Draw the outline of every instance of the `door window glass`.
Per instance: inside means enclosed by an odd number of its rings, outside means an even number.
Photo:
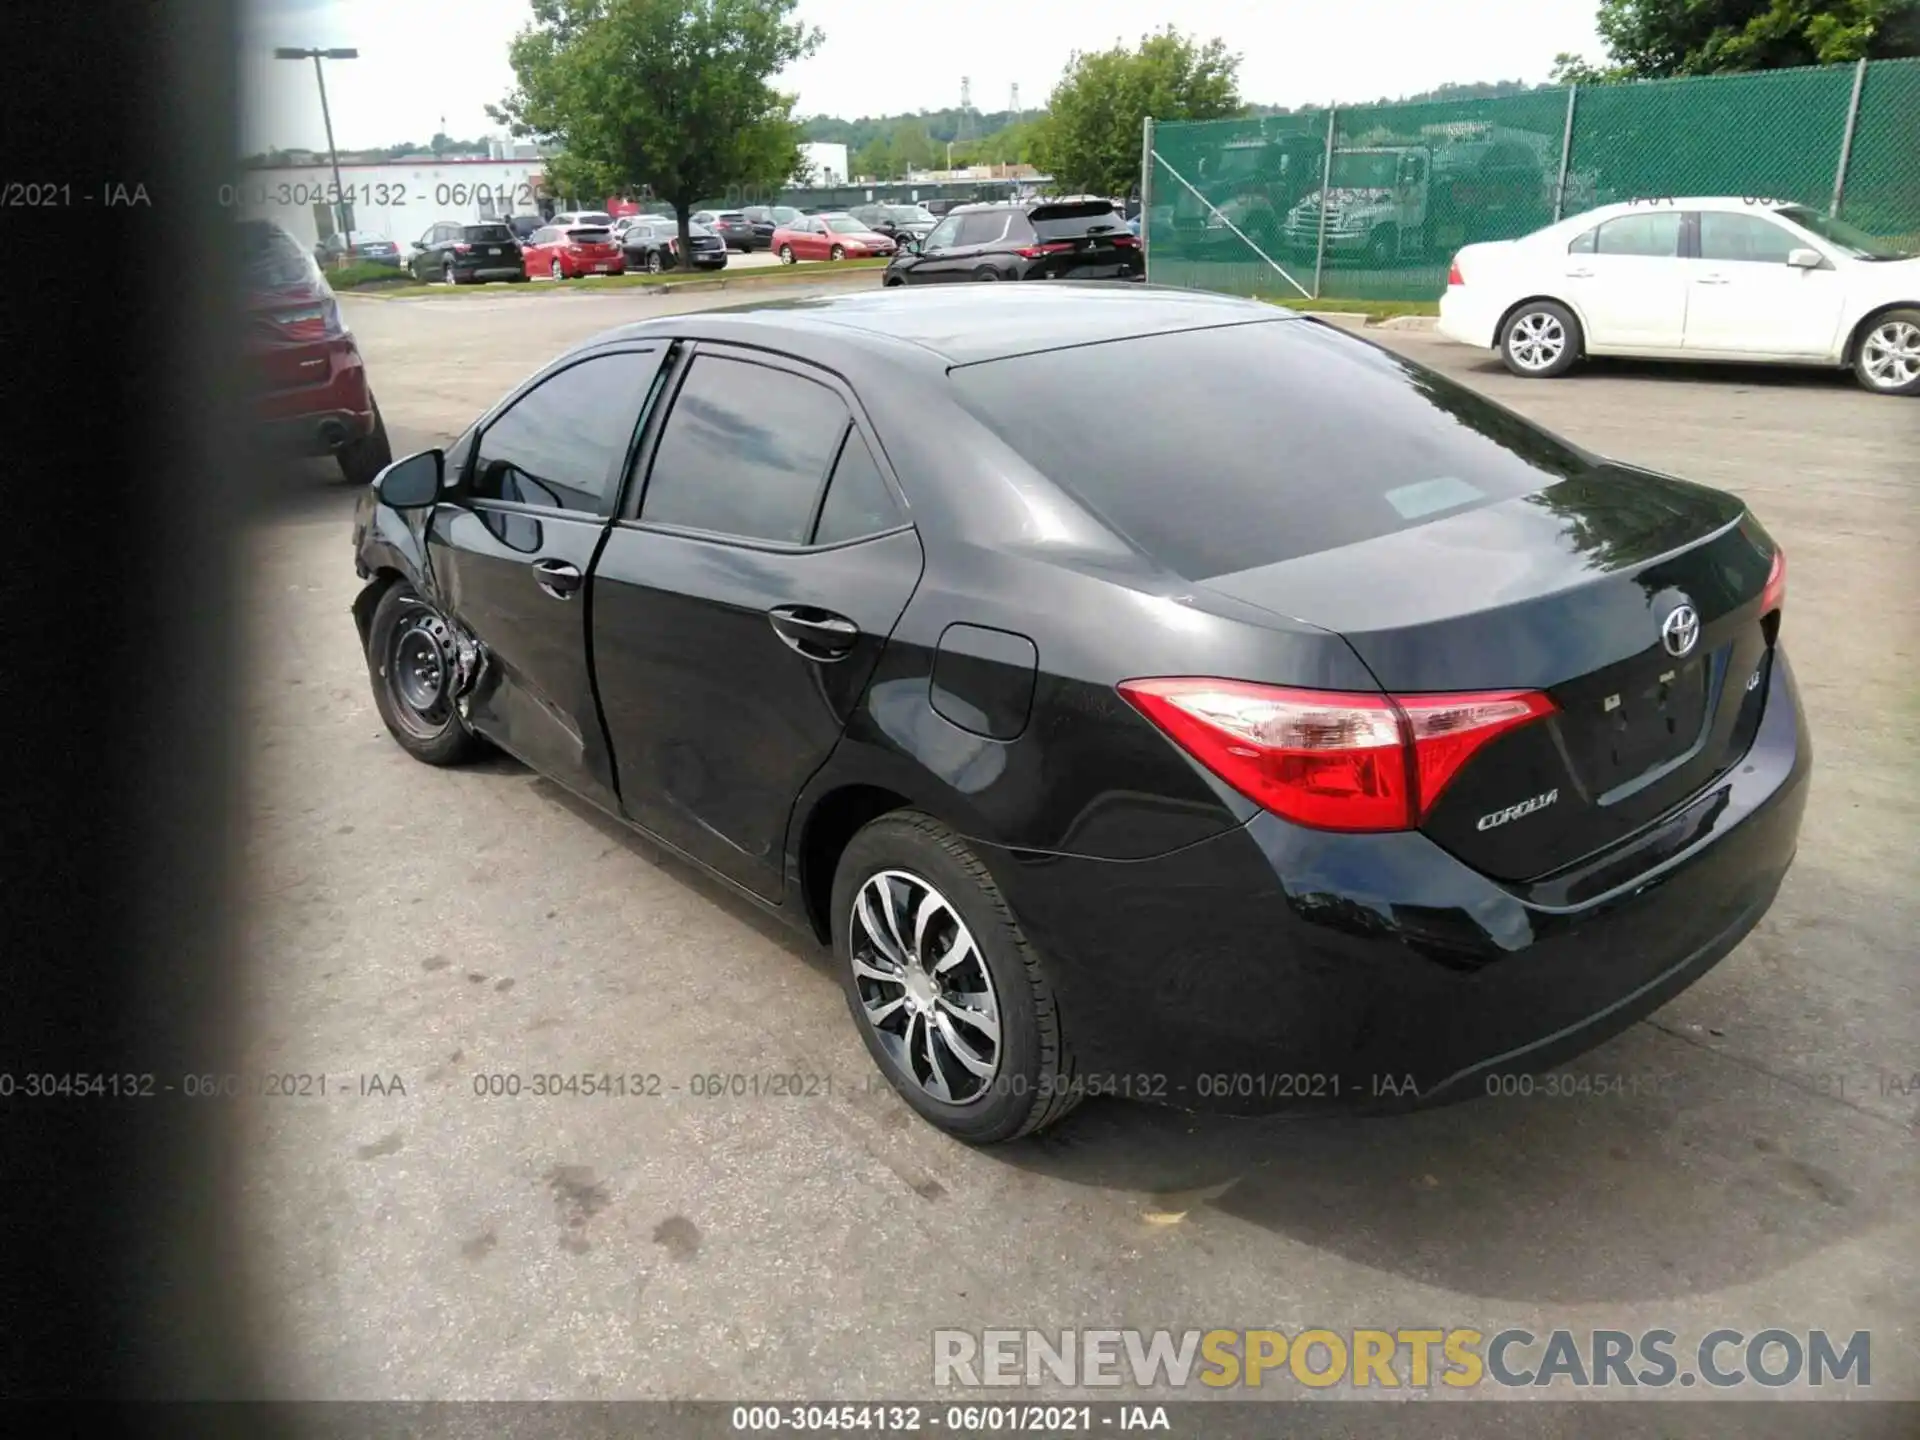
[[[1785,264],[1792,251],[1804,246],[1780,226],[1757,216],[1727,212],[1701,211],[1698,218],[1700,258],[1707,261]]]
[[[1595,250],[1597,254],[1668,258],[1677,257],[1682,216],[1674,210],[1622,216],[1605,222],[1598,227]]]
[[[660,351],[618,353],[589,359],[555,374],[513,404],[482,434],[473,465],[472,498],[538,505],[591,514],[599,513],[612,476],[620,472],[648,386],[660,365]]]
[[[875,461],[866,440],[857,428],[849,429],[829,485],[814,539],[816,544],[832,544],[881,533],[899,524],[903,516]]]

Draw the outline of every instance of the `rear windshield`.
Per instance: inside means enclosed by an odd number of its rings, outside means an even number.
[[[578,217],[579,223],[610,227],[614,222],[614,217],[604,212],[583,212]]]
[[[612,233],[603,227],[571,227],[567,231],[567,236],[570,241],[577,244],[592,244],[609,242]]]
[[[1542,489],[1585,466],[1572,448],[1450,381],[1310,321],[1280,319],[1081,346],[957,367],[950,372],[959,400],[1009,446],[1154,560],[1192,581],[1229,574],[1359,542]]]
[[[471,225],[465,228],[464,237],[469,243],[497,243],[511,240],[513,236],[511,229],[504,224]]]
[[[277,289],[311,283],[312,267],[308,256],[287,232],[268,222],[241,222],[243,254],[248,284],[257,289]]]
[[[1036,206],[1027,215],[1038,237],[1047,240],[1077,237],[1125,229],[1125,222],[1109,203],[1085,202],[1071,204]]]

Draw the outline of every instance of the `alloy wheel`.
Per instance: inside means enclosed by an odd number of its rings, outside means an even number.
[[[933,1099],[949,1105],[967,1105],[985,1098],[999,1070],[1001,1055],[1001,1009],[989,969],[967,925],[950,902],[924,878],[903,870],[884,870],[864,881],[853,902],[849,930],[852,963],[863,1017],[896,1069]]]
[[[1515,321],[1509,332],[1509,347],[1515,362],[1524,369],[1532,371],[1545,370],[1557,362],[1565,350],[1567,339],[1565,328],[1553,315],[1542,312],[1527,312]]]
[[[560,281],[565,278],[562,263],[556,259],[552,261],[550,268],[551,278],[556,281]]]
[[[454,639],[447,621],[425,605],[417,602],[409,606],[393,629],[386,659],[385,679],[397,718],[409,732],[426,741],[440,734],[452,720]]]
[[[1903,319],[1894,319],[1878,325],[1867,336],[1862,350],[1863,365],[1870,384],[1877,389],[1896,389],[1920,378],[1920,326]]]
[[[451,285],[456,284],[456,274],[453,262],[447,261],[444,267],[443,273],[444,283]]]

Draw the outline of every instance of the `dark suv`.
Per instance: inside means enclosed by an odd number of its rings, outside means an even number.
[[[501,222],[438,222],[413,244],[408,268],[416,278],[466,284],[497,280],[526,281],[521,244],[509,224]]]
[[[1145,261],[1143,247],[1109,200],[1092,197],[1035,201],[964,205],[947,214],[924,240],[905,246],[885,271],[884,285],[948,282],[1057,279],[1144,281]]]
[[[742,218],[750,228],[750,232],[737,238],[729,236],[729,244],[737,244],[746,250],[763,250],[771,248],[773,234],[776,229],[801,217],[802,211],[788,206],[748,206],[741,211]]]

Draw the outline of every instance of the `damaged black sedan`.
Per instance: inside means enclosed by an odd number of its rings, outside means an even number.
[[[528,379],[450,446],[392,464],[362,498],[356,519],[357,622],[380,712],[398,744],[424,762],[453,765],[496,745],[834,947],[851,1015],[878,1067],[919,1114],[974,1144],[1033,1132],[1093,1093],[1236,1111],[1327,1105],[1391,1108],[1476,1094],[1584,1051],[1676,994],[1731,951],[1766,912],[1794,855],[1811,763],[1804,718],[1781,639],[1784,554],[1735,497],[1598,458],[1362,338],[1260,304],[1145,286],[1059,285],[872,292],[662,318],[601,335]]]

